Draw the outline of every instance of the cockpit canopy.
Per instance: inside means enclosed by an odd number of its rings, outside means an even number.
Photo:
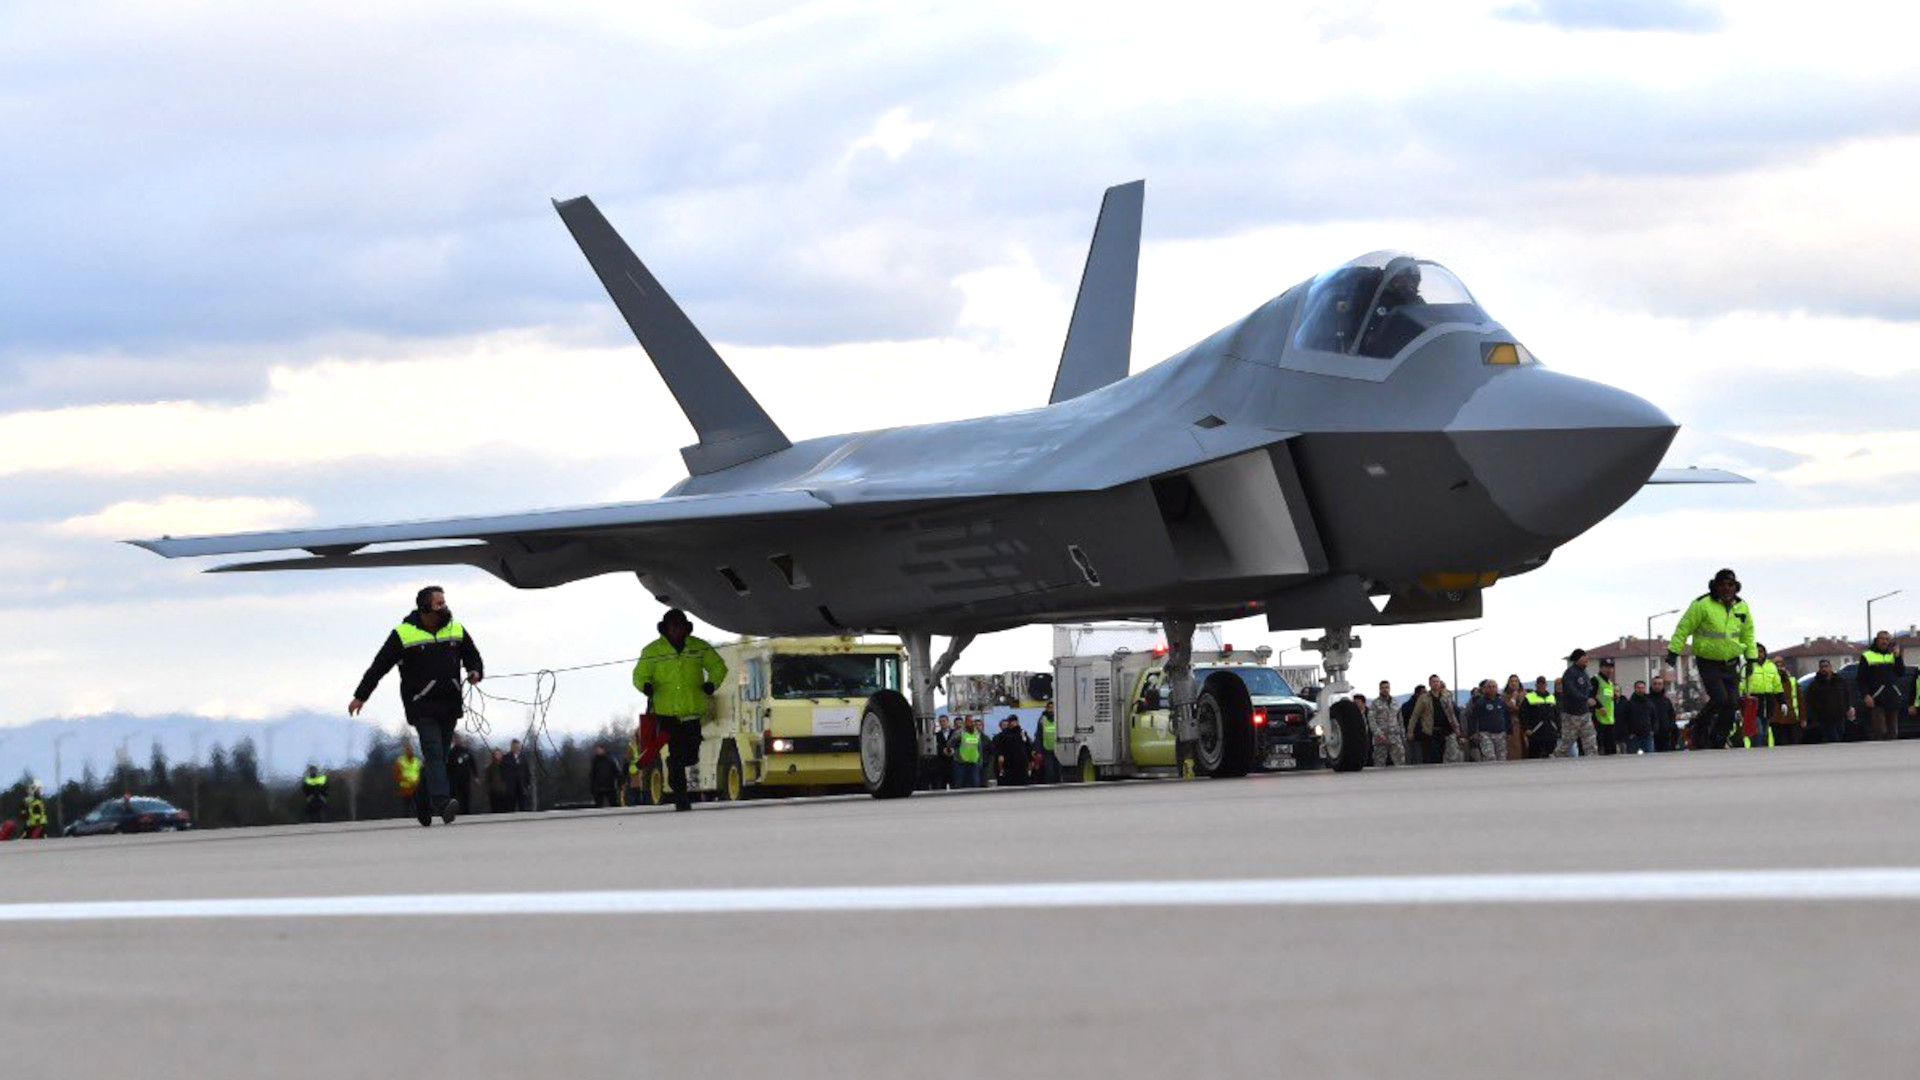
[[[1402,252],[1384,251],[1367,254],[1317,276],[1310,284],[1293,342],[1295,348],[1385,359],[1392,358],[1426,330],[1447,323],[1483,324],[1491,321],[1458,278],[1441,265]]]

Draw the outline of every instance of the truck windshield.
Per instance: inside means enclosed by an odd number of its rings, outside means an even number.
[[[826,698],[864,698],[884,689],[898,690],[899,686],[899,662],[897,656],[887,655],[834,654],[830,655],[777,655],[772,659],[771,686],[773,698],[783,700]]]
[[[1271,668],[1253,666],[1249,667],[1217,668],[1198,668],[1195,672],[1196,682],[1203,682],[1213,671],[1223,670],[1239,676],[1246,685],[1251,697],[1293,697],[1298,695],[1279,672]]]

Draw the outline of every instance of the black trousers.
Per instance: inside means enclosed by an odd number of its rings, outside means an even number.
[[[1616,732],[1617,724],[1602,724],[1595,722],[1595,728],[1597,745],[1601,755],[1613,755],[1620,752],[1620,739]]]
[[[687,790],[686,767],[698,761],[702,737],[700,717],[666,717],[656,717],[662,731],[668,736],[668,778],[676,805],[691,805],[691,796]]]
[[[597,789],[592,792],[593,801],[595,808],[613,807],[618,805],[616,789]]]
[[[1737,661],[1696,660],[1697,672],[1709,703],[1695,719],[1695,724],[1704,724],[1705,740],[1694,740],[1694,749],[1720,749],[1725,747],[1736,723],[1739,704],[1739,678]]]

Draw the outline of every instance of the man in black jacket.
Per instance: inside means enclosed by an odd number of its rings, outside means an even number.
[[[1632,695],[1616,703],[1616,724],[1620,725],[1625,741],[1620,745],[1619,752],[1630,754],[1654,752],[1654,702],[1645,681],[1635,681]]]
[[[997,775],[1001,786],[1025,786],[1029,783],[1030,763],[1032,744],[1024,729],[1017,720],[1008,719],[1002,721],[1002,728],[993,741],[998,766]]]
[[[590,766],[590,790],[596,808],[617,806],[618,770],[614,761],[604,746],[595,746]]]
[[[1594,684],[1586,669],[1590,659],[1585,649],[1575,649],[1568,658],[1569,664],[1561,679],[1559,699],[1560,721],[1560,737],[1554,753],[1556,757],[1567,757],[1576,744],[1582,757],[1598,756],[1599,750],[1592,711],[1596,704]]]
[[[1666,691],[1664,678],[1656,676],[1650,684],[1649,698],[1652,714],[1654,748],[1656,752],[1671,752],[1680,749],[1681,737],[1674,703]]]
[[[398,664],[401,672],[400,687],[406,719],[419,732],[425,798],[415,797],[420,824],[429,825],[434,812],[450,825],[460,809],[448,792],[447,743],[465,709],[459,680],[464,666],[469,684],[482,680],[482,659],[472,638],[450,612],[443,589],[430,585],[416,594],[416,609],[392,630],[356,689],[347,711],[357,716],[385,674]]]
[[[1822,660],[1814,677],[1808,683],[1804,696],[1804,704],[1810,730],[1818,731],[1822,742],[1838,744],[1846,739],[1846,724],[1855,717],[1850,687],[1845,679],[1834,670],[1830,661]]]

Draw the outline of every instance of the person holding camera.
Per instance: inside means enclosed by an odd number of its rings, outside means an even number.
[[[681,609],[669,609],[656,628],[662,636],[644,648],[634,669],[633,684],[648,700],[648,711],[653,714],[668,740],[667,770],[676,811],[688,811],[693,806],[686,779],[686,768],[698,760],[702,733],[701,727],[711,711],[711,699],[718,683],[727,676],[727,666],[711,644],[692,635],[692,623]]]

